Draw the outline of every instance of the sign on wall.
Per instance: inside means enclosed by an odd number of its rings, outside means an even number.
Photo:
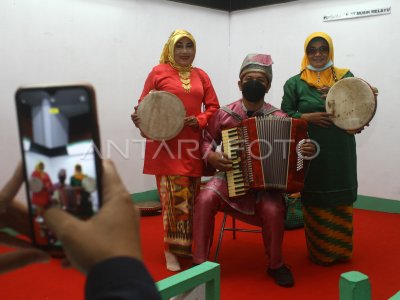
[[[343,19],[355,18],[371,16],[387,14],[391,14],[391,6],[387,6],[385,7],[381,7],[370,9],[363,9],[353,10],[345,12],[327,14],[323,16],[323,22],[332,21]]]

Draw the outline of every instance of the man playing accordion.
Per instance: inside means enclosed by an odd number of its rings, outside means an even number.
[[[206,261],[212,241],[215,216],[218,211],[224,211],[244,222],[260,226],[262,230],[263,243],[268,257],[268,264],[267,273],[281,286],[289,287],[294,285],[294,280],[291,271],[284,263],[282,252],[282,246],[284,231],[284,222],[286,209],[282,190],[263,190],[259,191],[251,190],[241,197],[229,198],[225,172],[232,169],[232,161],[227,154],[216,150],[217,145],[221,144],[223,129],[237,126],[244,120],[251,117],[266,116],[288,117],[285,113],[264,101],[265,94],[270,90],[272,79],[272,60],[270,55],[260,54],[248,54],[243,62],[240,71],[239,88],[242,92],[243,98],[219,109],[210,120],[205,130],[201,146],[202,153],[206,164],[214,169],[219,170],[201,191],[195,202],[194,217],[194,241],[193,264],[199,264]],[[307,141],[301,147],[301,154],[309,157],[315,153],[315,146]]]

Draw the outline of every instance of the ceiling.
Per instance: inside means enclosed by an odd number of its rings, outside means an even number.
[[[291,2],[297,0],[167,0],[170,1],[177,2],[194,5],[210,8],[227,11],[229,12],[239,10],[252,8],[280,3]]]

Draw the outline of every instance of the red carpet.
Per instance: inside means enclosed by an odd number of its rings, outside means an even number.
[[[264,274],[267,262],[263,250],[260,234],[244,233],[237,233],[237,239],[233,240],[230,232],[226,232],[223,241],[219,261],[222,270],[221,281],[221,299],[339,299],[338,283],[340,274],[347,271],[356,270],[368,275],[372,286],[372,300],[388,299],[400,290],[400,237],[399,233],[400,223],[400,215],[360,210],[355,210],[355,241],[354,256],[351,263],[327,267],[315,266],[307,258],[303,229],[298,229],[286,232],[284,246],[284,253],[286,261],[292,268],[296,282],[295,287],[287,289],[275,285],[271,278]],[[84,277],[73,269],[66,270],[61,268],[58,260],[54,260],[47,264],[35,265],[0,276],[0,299],[4,300],[69,299],[83,299]],[[141,222],[142,242],[145,262],[155,280],[159,280],[174,274],[165,269],[164,258],[162,254],[162,221],[160,216],[153,217],[143,217]],[[219,231],[221,216],[219,214],[215,231]],[[188,260],[181,263],[187,267],[192,263]],[[215,253],[212,249],[212,258]]]

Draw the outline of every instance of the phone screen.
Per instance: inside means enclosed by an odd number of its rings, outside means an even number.
[[[99,210],[101,202],[100,194],[101,167],[99,153],[100,147],[94,89],[90,86],[82,85],[70,86],[34,87],[20,88],[16,94],[16,103],[21,147],[24,165],[27,193],[32,231],[33,243],[42,248],[61,248],[60,243],[44,223],[44,213],[47,208],[56,206],[82,219],[88,219]]]

